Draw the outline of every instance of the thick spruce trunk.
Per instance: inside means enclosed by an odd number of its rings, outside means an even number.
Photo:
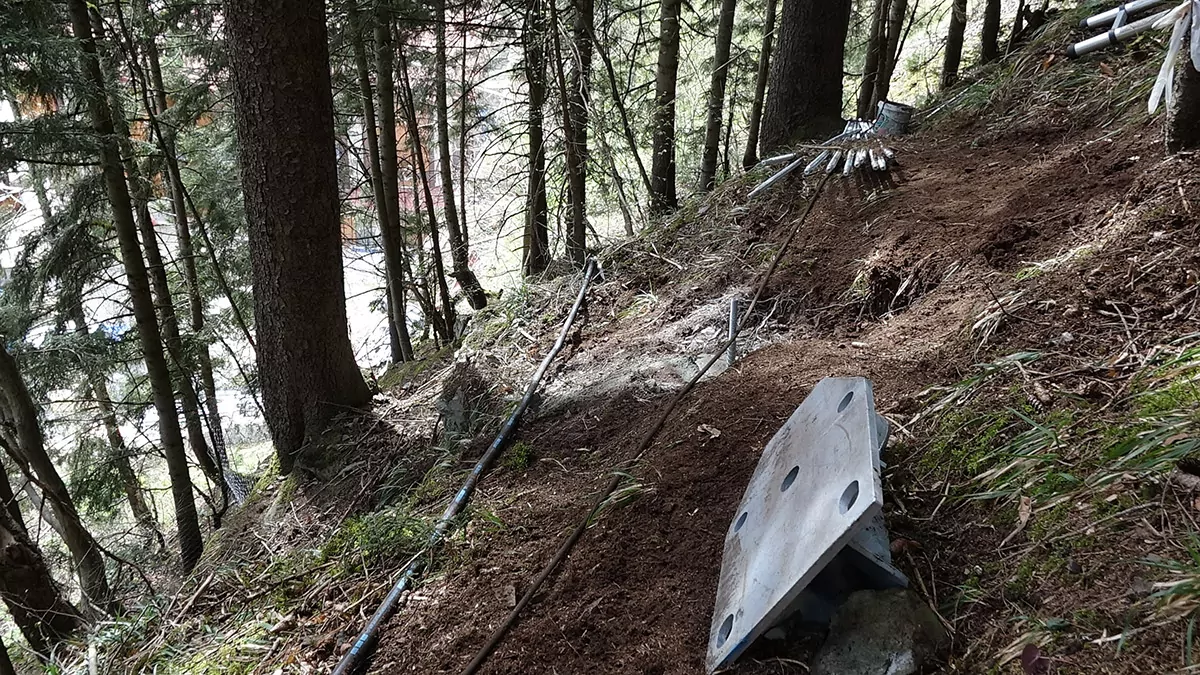
[[[683,0],[662,0],[660,4],[659,39],[655,83],[655,98],[652,127],[651,192],[650,199],[652,212],[657,213],[669,212],[677,207],[675,146],[676,102],[680,41],[680,20]]]
[[[844,124],[841,116],[844,49],[849,22],[851,4],[849,0],[793,0],[783,5],[778,32],[778,45],[771,66],[768,93],[765,106],[760,145],[762,153],[783,148],[799,140],[827,137],[841,130]]]
[[[241,172],[253,272],[259,372],[267,418],[282,473],[290,473],[304,441],[324,429],[336,409],[367,405],[371,395],[355,362],[348,334],[344,291],[331,85],[324,4],[321,0],[266,0],[259,2],[228,1],[225,5],[225,25],[234,86]]]

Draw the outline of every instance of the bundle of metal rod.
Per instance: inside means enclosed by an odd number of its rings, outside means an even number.
[[[815,174],[823,169],[825,174],[834,175],[840,170],[843,177],[851,176],[856,170],[887,172],[895,162],[895,151],[884,146],[874,124],[860,120],[852,120],[848,123],[846,132],[828,141],[824,145],[833,146],[822,151],[806,166],[805,175]]]
[[[1167,52],[1151,92],[1148,104],[1149,111],[1152,115],[1164,100],[1169,108],[1173,104],[1176,64],[1182,52],[1185,40],[1190,32],[1190,59],[1192,67],[1200,72],[1200,0],[1184,0],[1175,7],[1129,23],[1129,18],[1135,13],[1161,5],[1168,0],[1135,0],[1087,19],[1080,26],[1085,29],[1112,25],[1106,33],[1071,45],[1067,49],[1068,56],[1077,57],[1094,52],[1147,31],[1173,29],[1168,44]]]
[[[1080,21],[1079,29],[1084,30],[1090,30],[1108,26],[1118,28],[1128,22],[1124,18],[1165,3],[1169,0],[1136,0],[1128,3],[1122,3],[1117,7]]]
[[[1161,12],[1127,24],[1114,27],[1105,33],[1069,46],[1067,50],[1067,55],[1072,58],[1082,56],[1108,47],[1119,42],[1124,41],[1152,29],[1157,21],[1167,14],[1167,12]]]
[[[824,173],[832,175],[841,170],[843,176],[849,176],[859,169],[886,173],[895,162],[895,151],[884,146],[873,123],[855,119],[847,122],[844,131],[817,146],[805,146],[823,148],[811,161],[802,152],[791,153],[764,160],[763,165],[790,162],[758,185],[749,193],[748,198],[752,198],[767,190],[803,166],[803,176],[818,174],[824,167]]]

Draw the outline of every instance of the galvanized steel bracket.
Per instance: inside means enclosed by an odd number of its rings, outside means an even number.
[[[881,451],[888,434],[887,421],[875,412],[871,382],[864,378],[826,378],[819,383],[766,446],[726,535],[723,561],[708,644],[707,671],[729,666],[756,638],[795,612],[806,622],[826,624],[839,603],[856,589],[907,586],[907,579],[891,565],[889,544],[882,516]]]

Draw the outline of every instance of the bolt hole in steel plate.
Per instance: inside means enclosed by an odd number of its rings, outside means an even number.
[[[733,614],[728,614],[722,623],[718,632],[717,638],[717,642],[722,645],[727,641],[730,634],[731,635],[734,618]]]
[[[760,635],[776,624],[815,576],[853,539],[860,528],[882,512],[882,491],[879,475],[878,443],[887,434],[875,412],[871,384],[866,378],[827,378],[820,381],[765,448],[735,514],[736,522],[727,532],[706,664],[709,672],[728,666]]]
[[[744,525],[746,521],[748,516],[748,512],[743,512],[737,520],[734,527],[735,532],[739,531]]]

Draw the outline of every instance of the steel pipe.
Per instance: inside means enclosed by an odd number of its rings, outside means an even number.
[[[1105,33],[1069,46],[1066,54],[1073,59],[1099,50],[1128,39],[1151,29],[1157,21],[1169,13],[1164,11],[1139,20],[1121,27],[1110,30]]]
[[[1094,29],[1114,24],[1122,9],[1129,15],[1133,15],[1139,12],[1164,3],[1169,0],[1134,0],[1133,2],[1123,3],[1117,7],[1085,19],[1080,22],[1079,27],[1082,30]]]
[[[523,397],[489,448],[479,460],[436,524],[426,543],[426,548],[431,549],[438,545],[456,517],[466,505],[483,473],[488,469],[503,450],[531,401],[550,364],[561,350],[583,303],[589,286],[598,266],[594,258],[587,264],[579,293],[556,342],[531,379]],[[378,629],[395,613],[400,597],[409,589],[424,566],[424,555],[418,555],[411,561],[352,646],[333,671],[333,675],[352,675],[366,666],[377,642]]]

